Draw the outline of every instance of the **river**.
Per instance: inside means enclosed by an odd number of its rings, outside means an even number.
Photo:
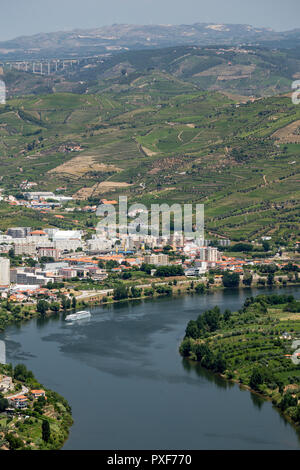
[[[64,449],[227,449],[300,449],[300,435],[273,407],[271,403],[222,380],[197,365],[192,365],[180,357],[178,350],[187,322],[206,309],[218,305],[223,312],[225,308],[238,310],[247,296],[270,292],[266,290],[245,289],[220,291],[210,295],[188,295],[175,298],[161,298],[157,300],[122,303],[92,309],[92,318],[68,325],[60,316],[43,319],[36,319],[18,326],[10,326],[0,336],[6,342],[7,362],[24,363],[46,387],[53,389],[68,399],[73,411],[74,425]],[[289,287],[279,291],[300,297],[300,287]]]

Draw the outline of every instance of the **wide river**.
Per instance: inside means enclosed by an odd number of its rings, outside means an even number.
[[[200,367],[183,360],[177,351],[188,321],[196,318],[200,312],[217,305],[221,308],[239,309],[247,296],[258,294],[256,290],[245,289],[240,291],[226,291],[204,296],[186,296],[148,301],[123,303],[93,309],[91,319],[68,325],[59,315],[45,320],[36,319],[18,326],[10,326],[0,337],[7,342],[7,362],[26,364],[44,385],[62,394],[71,404],[75,423],[64,449],[229,449],[300,449],[300,436],[291,425],[287,423],[273,407],[271,403],[240,389],[238,385],[229,384]],[[299,299],[300,288],[280,289],[281,293],[292,293]]]

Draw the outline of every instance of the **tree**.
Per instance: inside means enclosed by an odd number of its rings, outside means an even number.
[[[128,289],[124,284],[120,284],[114,289],[113,296],[114,300],[120,300],[128,298]]]
[[[39,300],[37,304],[37,312],[41,314],[41,315],[45,315],[49,308],[49,305],[47,301],[43,300]]]
[[[259,385],[263,384],[264,380],[263,374],[261,372],[258,368],[254,368],[256,369],[253,369],[252,375],[251,375],[249,384],[252,389],[257,390],[259,389]]]
[[[251,252],[253,250],[253,246],[251,244],[243,243],[237,243],[237,244],[229,248],[231,252]]]
[[[201,294],[203,294],[205,291],[205,285],[203,284],[198,284],[195,289],[196,293]]]
[[[48,442],[50,438],[51,433],[50,430],[50,426],[48,420],[43,420],[42,425],[42,439],[46,442]]]
[[[223,274],[222,281],[224,287],[239,287],[240,277],[238,273],[231,273],[227,271]]]
[[[77,301],[75,295],[72,300],[72,308],[74,308],[75,309],[77,305]]]
[[[191,351],[191,342],[190,338],[185,338],[182,342],[179,349],[180,354],[184,357],[188,357]]]
[[[21,438],[15,436],[11,433],[7,433],[5,436],[5,440],[8,442],[10,451],[11,450],[15,450],[22,449],[24,446],[24,444]]]
[[[185,335],[187,338],[191,338],[196,339],[199,337],[199,332],[197,322],[193,320],[191,320],[188,324],[186,330]]]
[[[216,372],[220,373],[224,373],[227,367],[227,364],[225,359],[221,352],[219,352],[215,360],[214,368]]]
[[[143,290],[134,286],[132,286],[131,289],[131,297],[133,298],[137,298],[141,297],[142,291]]]
[[[71,301],[68,297],[64,296],[62,298],[62,302],[61,302],[63,310],[67,310],[71,308]]]
[[[125,279],[130,279],[132,277],[132,273],[131,273],[127,271],[125,271],[122,275],[122,279],[127,280]]]
[[[252,275],[249,271],[245,271],[243,278],[243,284],[246,286],[251,286],[253,280],[253,276]]]
[[[31,258],[28,258],[26,261],[27,266],[31,267],[35,267],[37,263],[37,261]]]
[[[4,398],[0,398],[0,412],[4,412],[9,406],[9,404],[8,400]]]
[[[293,397],[291,393],[289,392],[283,396],[283,398],[279,404],[280,409],[284,411],[288,408],[291,407],[296,407],[298,402],[298,401],[297,397]]]
[[[274,284],[274,273],[269,273],[267,279],[267,283],[270,287],[271,286]]]
[[[227,308],[224,312],[224,321],[227,322],[230,320],[232,314],[230,310],[228,309]]]
[[[58,312],[60,309],[60,304],[58,302],[54,302],[50,304],[50,310],[54,312]]]
[[[184,275],[184,271],[182,266],[173,265],[171,266],[159,266],[156,271],[155,276],[158,277],[165,277],[178,276],[182,276]]]
[[[34,377],[32,372],[28,370],[24,364],[19,364],[15,366],[13,375],[15,379],[16,379],[25,383],[26,379],[33,379]]]
[[[262,243],[263,248],[265,252],[271,251],[270,250],[270,243],[268,241],[264,240]]]

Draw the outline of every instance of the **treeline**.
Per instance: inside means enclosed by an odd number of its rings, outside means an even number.
[[[214,353],[207,344],[201,343],[191,342],[190,338],[185,338],[181,344],[179,349],[180,353],[183,357],[187,357],[192,360],[196,360],[198,362],[204,367],[217,373],[224,373],[227,368],[227,364],[226,360],[224,356],[221,352]]]
[[[231,312],[228,308],[222,315],[218,306],[206,311],[198,316],[197,320],[191,320],[188,324],[185,333],[185,339],[191,338],[196,339],[203,337],[210,333],[217,331],[220,327],[223,322],[228,322],[231,317]]]
[[[140,270],[144,272],[149,275],[150,275],[152,270],[156,270],[155,273],[155,277],[169,277],[184,276],[184,271],[182,266],[180,265],[173,265],[159,266],[143,263],[141,266]]]
[[[113,299],[117,301],[121,300],[132,299],[137,299],[143,296],[148,297],[152,297],[156,294],[161,295],[172,295],[173,291],[172,286],[168,285],[160,285],[147,288],[144,289],[135,287],[136,286],[128,287],[124,283],[120,283],[114,288],[113,295]]]
[[[66,311],[70,309],[75,309],[77,305],[77,301],[75,296],[72,297],[72,299],[66,296],[62,295],[59,301],[53,302],[48,302],[47,300],[43,299],[38,300],[37,305],[37,311],[40,315],[45,316],[48,311],[57,312],[62,311],[60,310]]]

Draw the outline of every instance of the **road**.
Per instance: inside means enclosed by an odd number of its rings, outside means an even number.
[[[29,392],[29,388],[28,388],[23,385],[22,384],[22,389],[18,393],[8,396],[4,397],[7,399],[11,399],[17,397],[21,395],[24,395],[28,393]]]

